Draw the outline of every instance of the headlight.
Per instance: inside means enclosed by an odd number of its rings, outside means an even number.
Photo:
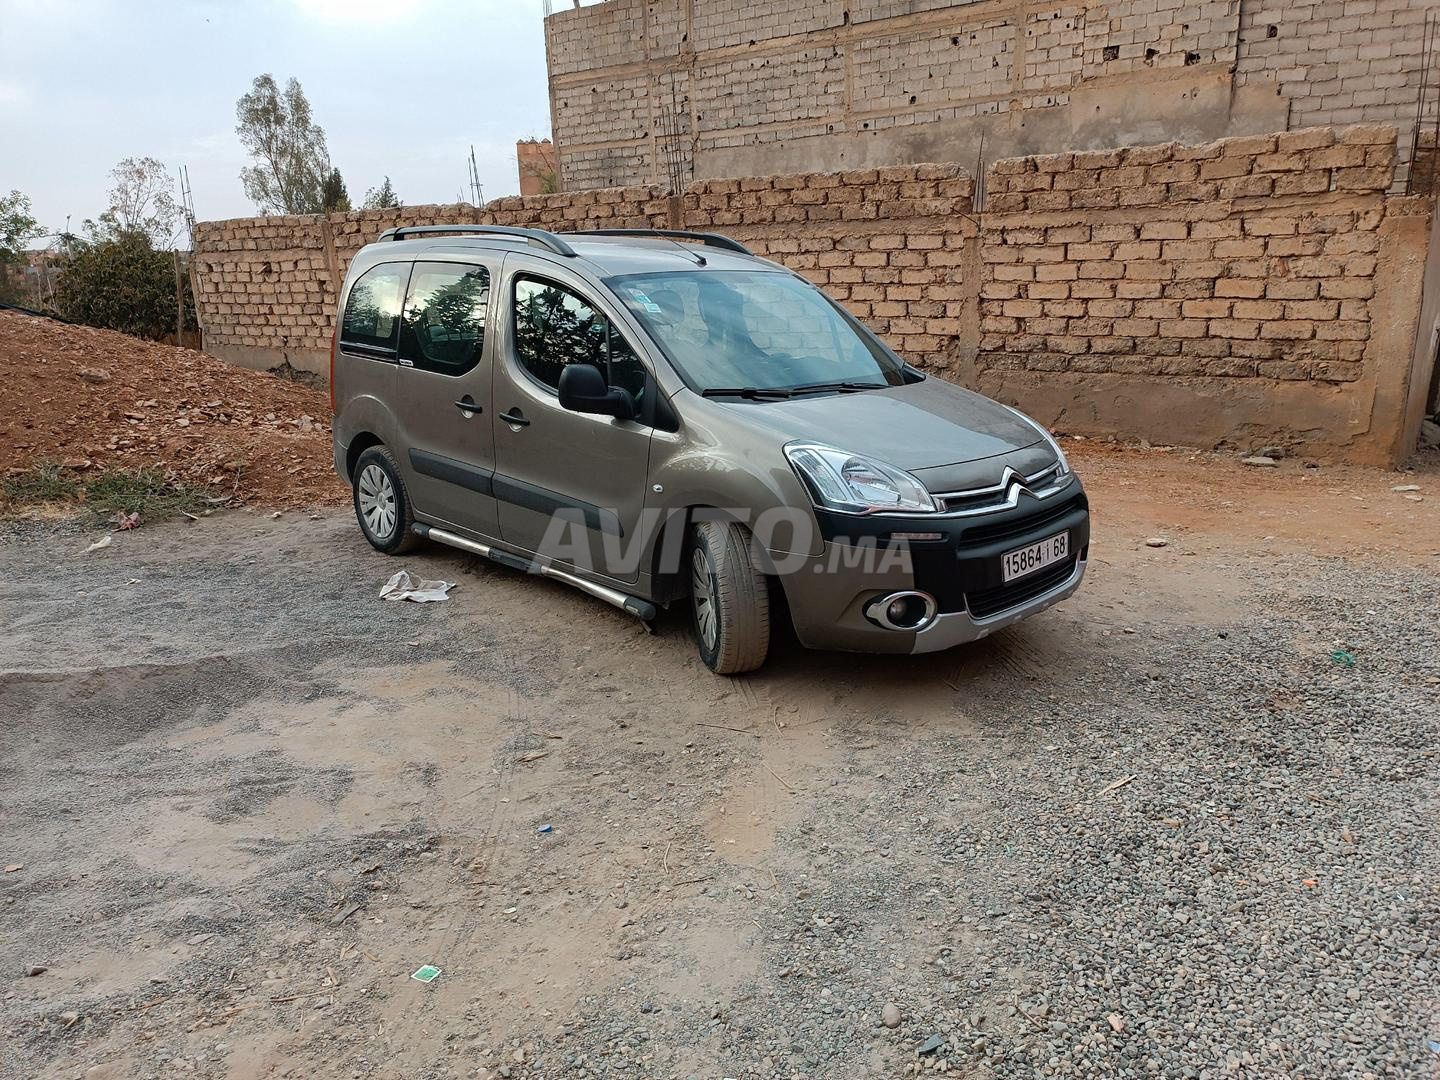
[[[791,443],[784,447],[785,455],[807,486],[816,504],[831,509],[854,514],[866,514],[878,512],[935,512],[937,508],[933,499],[917,479],[904,471],[871,458],[849,453],[819,444]]]
[[[1068,475],[1071,471],[1068,459],[1056,439],[1041,425],[1025,414],[1009,405],[1002,406],[1031,426],[1042,438],[1053,451],[1060,466],[1059,475],[1063,476]]]

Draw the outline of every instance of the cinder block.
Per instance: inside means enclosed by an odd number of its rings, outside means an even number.
[[[1277,150],[1281,153],[1291,153],[1299,151],[1312,150],[1333,146],[1336,140],[1335,130],[1327,127],[1314,127],[1285,132],[1277,134]]]
[[[1186,300],[1182,306],[1182,314],[1188,318],[1225,319],[1231,314],[1232,302],[1226,299],[1198,300]]]
[[[1397,128],[1393,125],[1383,124],[1358,124],[1344,128],[1339,134],[1339,143],[1346,145],[1395,145],[1398,135]],[[1362,76],[1368,74],[1368,64],[1364,70],[1356,73]]]
[[[1261,297],[1265,294],[1266,283],[1265,279],[1221,278],[1215,281],[1214,293],[1217,298],[1255,299]]]
[[[1312,322],[1301,320],[1285,320],[1264,323],[1261,327],[1261,337],[1270,340],[1307,340],[1314,337],[1315,327]]]
[[[1257,337],[1260,331],[1260,324],[1254,320],[1242,319],[1217,318],[1209,321],[1209,334],[1219,338],[1252,339]]]
[[[1142,240],[1182,240],[1187,238],[1189,232],[1188,225],[1182,222],[1168,221],[1154,221],[1145,223],[1141,226],[1139,235]]]
[[[1162,144],[1127,148],[1124,152],[1123,159],[1126,166],[1146,166],[1155,165],[1172,160],[1177,145],[1172,142]]]

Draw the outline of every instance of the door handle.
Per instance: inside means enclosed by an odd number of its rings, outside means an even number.
[[[518,408],[513,408],[509,411],[499,414],[499,419],[507,423],[519,426],[528,426],[531,422],[529,419],[525,418]]]
[[[455,406],[463,411],[475,414],[479,414],[483,412],[483,407],[479,404],[467,398],[454,402]]]

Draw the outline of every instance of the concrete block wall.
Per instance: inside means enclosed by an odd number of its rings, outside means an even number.
[[[433,206],[337,215],[204,223],[196,228],[195,276],[206,350],[249,366],[291,365],[323,372],[328,361],[336,291],[353,252],[396,224],[471,222],[535,226],[562,232],[604,227],[685,228],[729,234],[822,287],[912,362],[1019,406],[1064,431],[1205,446],[1283,444],[1317,456],[1390,463],[1404,452],[1400,435],[1412,385],[1429,384],[1415,350],[1432,204],[1429,199],[1388,194],[1396,164],[1395,129],[1369,125],[1304,130],[1191,145],[1173,143],[1000,160],[987,171],[988,203],[977,211],[975,179],[960,164],[923,164],[843,171],[695,181],[678,198],[653,185],[500,199],[484,207]]]
[[[1261,86],[1289,99],[1294,126],[1386,121],[1401,126],[1413,121],[1420,87],[1425,15],[1434,5],[1417,0],[1248,0],[1241,7],[1236,85]]]
[[[1431,0],[890,0],[608,0],[584,8],[559,10],[545,20],[553,119],[564,187],[575,189],[638,183],[670,183],[669,162],[678,149],[690,170],[682,179],[871,167],[931,160],[976,162],[1027,154],[1147,144],[1167,139],[1190,142],[1322,125],[1396,123],[1402,160],[1406,160],[1422,78],[1423,24]],[[662,129],[683,130],[683,138],[666,139]]]

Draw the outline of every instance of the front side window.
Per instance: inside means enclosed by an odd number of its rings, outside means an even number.
[[[610,386],[621,387],[638,396],[645,386],[645,369],[637,354],[609,319],[578,294],[554,282],[522,277],[516,280],[514,290],[515,346],[520,364],[539,381],[553,389],[558,388],[560,375],[566,365],[580,363],[595,367],[605,375]]]
[[[898,385],[906,381],[902,362],[813,285],[785,272],[698,271],[616,277],[607,282],[659,343],[692,386],[700,390],[725,388],[790,389],[821,384]]]
[[[452,376],[464,375],[479,362],[483,347],[490,278],[485,267],[463,264],[417,262],[412,272],[401,327],[399,357],[416,368]]]
[[[394,352],[406,280],[410,267],[404,263],[385,263],[368,270],[352,285],[345,308],[340,337],[342,343]]]

